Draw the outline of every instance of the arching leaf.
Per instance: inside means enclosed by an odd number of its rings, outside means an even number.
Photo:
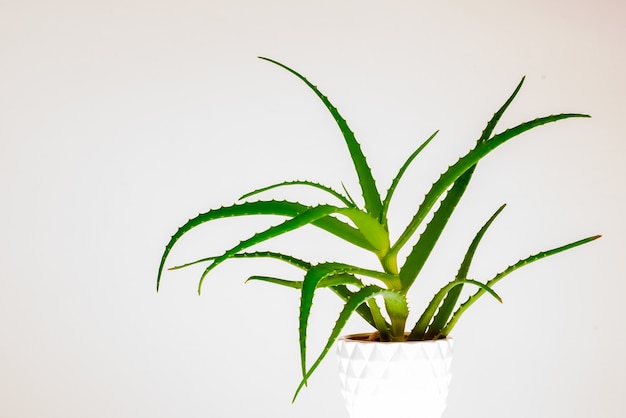
[[[401,167],[396,175],[393,180],[388,190],[385,198],[383,201],[383,206],[381,218],[382,221],[386,226],[387,222],[387,214],[392,197],[395,190],[406,170],[423,149],[426,147],[437,134],[440,131],[436,131],[409,156],[405,162]]]
[[[353,207],[355,206],[354,202],[347,197],[338,192],[331,188],[315,182],[303,180],[296,180],[292,181],[286,181],[274,184],[261,188],[255,190],[243,195],[238,199],[242,200],[260,193],[280,187],[284,186],[301,185],[313,187],[324,191],[330,194],[342,202],[348,207]]]
[[[432,322],[426,334],[426,339],[432,339],[439,335],[442,329],[448,321],[455,307],[462,290],[464,286],[460,285],[452,289],[446,296]],[[481,228],[476,235],[469,246],[456,277],[457,281],[467,279],[470,266],[479,244],[487,230],[496,218],[507,205],[503,204],[496,211]]]
[[[405,289],[409,289],[417,277],[444,229],[455,208],[465,192],[476,168],[476,164],[460,175],[448,192],[423,233],[407,258],[400,272],[401,278]],[[477,145],[487,141],[491,136],[500,119],[517,95],[523,84],[526,77],[523,77],[512,93],[505,102],[494,114],[486,125],[477,141]],[[389,252],[388,257],[396,257],[400,248]]]
[[[492,151],[509,140],[533,128],[549,123],[569,118],[580,117],[589,117],[588,115],[580,114],[560,114],[545,117],[526,122],[505,131],[478,145],[461,158],[444,173],[437,180],[426,195],[417,212],[407,227],[398,240],[393,246],[389,254],[396,254],[407,242],[440,198],[465,172],[471,168]]]
[[[487,286],[491,287],[509,274],[518,269],[531,263],[542,259],[593,241],[601,237],[601,235],[596,235],[549,250],[541,252],[518,261],[518,262],[510,266],[487,282]],[[448,324],[444,328],[441,333],[443,337],[447,336],[456,324],[463,313],[477,300],[485,293],[480,288],[476,293],[471,296],[456,310]]]
[[[297,216],[312,208],[297,202],[279,201],[258,201],[256,202],[246,202],[241,204],[215,209],[202,213],[186,222],[183,226],[181,226],[168,242],[162,255],[157,277],[157,291],[159,290],[162,274],[167,258],[176,242],[189,231],[198,226],[213,220],[240,216],[263,215],[274,215],[292,217]],[[335,218],[328,216],[315,220],[312,224],[329,232],[345,240],[358,246],[371,251],[375,250],[359,231],[351,226]]]
[[[303,365],[303,379],[296,391],[293,400],[294,402],[300,390],[307,384],[307,380],[316,369],[325,357],[343,329],[352,313],[360,306],[367,301],[379,295],[390,301],[389,305],[393,305],[398,310],[397,314],[407,316],[408,314],[408,306],[405,296],[397,292],[370,285],[361,289],[353,295],[347,302],[342,310],[328,339],[326,344],[321,353],[312,365],[310,369],[306,370],[306,365]]]
[[[456,287],[462,286],[464,284],[471,284],[480,287],[480,291],[488,293],[501,302],[503,301],[498,294],[487,284],[482,283],[475,280],[467,279],[462,280],[453,280],[437,292],[430,302],[425,310],[420,317],[409,335],[409,340],[422,340],[427,339],[425,335],[428,326],[438,307],[447,294]]]
[[[261,59],[277,65],[288,71],[297,77],[307,85],[318,97],[322,101],[333,117],[341,131],[347,146],[357,174],[364,198],[366,211],[376,219],[379,219],[382,208],[381,198],[376,186],[375,182],[360,145],[356,140],[354,134],[348,126],[346,121],[340,114],[335,106],[333,106],[329,99],[320,92],[316,86],[311,83],[303,76],[294,70],[279,62],[265,57],[258,57]]]

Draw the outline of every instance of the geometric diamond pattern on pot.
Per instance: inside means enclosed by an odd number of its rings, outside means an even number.
[[[452,376],[450,370],[452,358],[452,339],[393,343],[384,343],[352,339],[348,336],[337,340],[337,350],[339,361],[339,375],[342,395],[351,418],[369,418],[399,415],[409,418],[440,418],[445,408],[448,389]]]

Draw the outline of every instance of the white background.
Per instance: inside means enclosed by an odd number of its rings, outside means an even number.
[[[246,191],[284,179],[310,179],[340,188],[341,180],[358,197],[358,187],[341,136],[319,100],[291,74],[255,57],[262,54],[279,60],[306,74],[339,108],[360,140],[383,192],[405,157],[437,128],[440,134],[405,177],[392,210],[392,231],[397,235],[436,176],[470,148],[487,121],[525,74],[526,84],[498,130],[538,116],[563,112],[589,112],[593,119],[564,121],[540,128],[502,147],[483,162],[411,298],[417,312],[431,292],[453,276],[472,234],[502,202],[509,203],[476,256],[473,277],[483,280],[531,253],[601,232],[603,239],[517,271],[497,287],[505,304],[481,299],[454,331],[456,357],[447,417],[622,417],[626,387],[624,277],[625,140],[624,130],[626,7],[616,0],[386,1],[0,0],[0,417],[346,417],[338,392],[335,359],[329,357],[293,406],[289,401],[299,381],[297,334],[297,292],[260,283],[242,284],[251,273],[298,275],[276,264],[237,260],[222,264],[207,281],[199,298],[195,290],[201,269],[165,273],[160,294],[155,293],[156,272],[164,245],[179,226],[196,213],[230,203]],[[189,235],[171,255],[170,265],[218,253],[261,226],[255,222],[223,221]],[[273,247],[313,259],[372,264],[370,257],[310,228]],[[334,295],[319,292],[311,325],[311,353],[321,347],[340,306]],[[282,195],[312,202],[323,195],[296,188]],[[357,318],[348,331],[368,331]]]

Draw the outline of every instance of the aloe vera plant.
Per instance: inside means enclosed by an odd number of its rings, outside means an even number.
[[[369,166],[359,144],[344,118],[319,89],[296,71],[272,59],[259,57],[282,68],[298,78],[314,92],[333,117],[343,136],[358,178],[363,203],[359,204],[344,188],[340,191],[312,181],[286,181],[255,190],[242,196],[241,202],[199,214],[180,227],[167,243],[158,269],[157,290],[170,252],[179,239],[195,227],[216,219],[255,215],[284,216],[284,221],[246,238],[222,253],[170,268],[177,269],[200,263],[208,263],[199,280],[198,294],[207,275],[221,263],[233,258],[268,258],[293,265],[303,271],[302,280],[287,280],[276,277],[254,276],[249,279],[293,288],[300,293],[299,334],[302,380],[296,395],[326,355],[351,316],[356,313],[375,329],[373,337],[381,341],[424,340],[446,338],[469,307],[485,293],[501,301],[493,286],[514,271],[533,262],[595,240],[599,234],[531,255],[505,268],[502,272],[487,280],[479,281],[469,275],[470,265],[481,239],[505,206],[498,208],[477,232],[460,263],[458,273],[434,295],[413,326],[407,328],[408,308],[407,293],[416,280],[470,181],[479,161],[499,146],[527,131],[545,124],[571,118],[589,118],[586,114],[568,113],[540,117],[494,134],[497,123],[518,93],[524,81],[524,77],[510,96],[487,123],[475,146],[440,175],[426,194],[411,220],[400,235],[394,239],[389,233],[388,211],[395,191],[406,170],[435,136],[436,132],[418,146],[400,167],[385,195],[380,194]],[[310,224],[373,254],[380,262],[380,269],[374,270],[338,261],[317,264],[279,252],[250,250],[255,245]],[[315,292],[322,287],[338,295],[345,302],[323,350],[310,365],[307,359],[307,328]],[[305,186],[321,190],[337,201],[337,205],[326,204],[306,205],[298,202],[270,200],[247,200],[272,189],[294,185]],[[464,286],[474,287],[474,291],[464,302],[458,303]],[[420,227],[430,216],[430,220],[416,240],[412,240]],[[399,254],[405,246],[410,251],[404,260],[399,259]]]

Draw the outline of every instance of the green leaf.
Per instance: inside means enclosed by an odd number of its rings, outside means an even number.
[[[289,280],[272,277],[264,276],[250,276],[246,281],[246,283],[252,281],[260,281],[268,283],[274,284],[299,290],[302,288],[302,281],[293,280]]]
[[[397,288],[399,281],[396,276],[385,273],[340,263],[333,262],[331,263],[323,263],[312,267],[305,276],[302,287],[299,328],[301,359],[303,371],[304,372],[306,361],[306,336],[309,316],[313,301],[315,290],[319,287],[322,280],[333,275],[342,274],[359,274],[381,280],[390,288]]]
[[[352,204],[351,206],[353,207],[357,207],[358,206],[348,191],[344,183],[342,182],[341,184],[345,194],[348,199]]]
[[[306,274],[302,285],[301,300],[299,312],[299,338],[301,361],[302,375],[306,376],[306,342],[308,322],[313,301],[315,290],[319,287],[319,283],[326,277],[340,273],[347,273],[346,265],[339,263],[323,263],[312,267]]]
[[[380,219],[382,205],[380,196],[370,169],[362,152],[360,144],[356,140],[354,134],[348,126],[346,121],[332,104],[327,97],[322,94],[315,85],[311,83],[303,76],[294,70],[279,62],[265,57],[258,57],[261,59],[277,65],[288,71],[297,77],[307,85],[318,97],[322,101],[333,117],[342,133],[355,167],[364,198],[366,211],[376,219]]]
[[[271,258],[280,260],[300,268],[307,271],[311,266],[311,264],[305,261],[296,258],[292,256],[280,253],[268,251],[256,251],[258,252],[243,253],[239,253],[232,256],[234,258]],[[176,270],[180,269],[204,262],[213,261],[219,256],[211,256],[180,265],[168,268],[168,270]]]
[[[372,316],[374,320],[374,326],[379,334],[380,341],[391,341],[392,338],[390,326],[385,319],[379,306],[376,300],[372,298],[367,301],[367,306],[369,306]]]
[[[334,213],[342,214],[348,217],[356,223],[367,240],[373,245],[375,250],[379,253],[378,247],[381,244],[379,231],[373,225],[383,228],[368,215],[355,208],[339,208],[329,205],[319,205],[308,210],[278,225],[273,226],[262,232],[258,233],[234,246],[220,256],[216,257],[210,265],[204,271],[200,279],[198,287],[198,293],[200,294],[202,285],[204,280],[210,271],[226,260],[233,257],[242,251],[252,246],[263,242],[306,225],[311,224]],[[387,282],[391,286],[396,286],[399,280],[395,277],[390,279],[391,275],[383,273],[371,271],[371,274],[379,274],[378,278],[392,280]],[[365,269],[359,269],[365,273]]]
[[[389,232],[378,221],[370,215],[356,208],[345,208],[337,212],[351,219],[362,234],[376,250],[380,254],[384,255],[389,249],[390,245]]]
[[[375,270],[367,269],[343,263],[334,262],[322,263],[312,268],[324,265],[333,265],[333,274],[345,273],[346,274],[357,274],[379,280],[386,286],[393,289],[398,290],[399,284],[399,279],[397,275],[395,275]]]
[[[436,131],[409,156],[403,165],[402,165],[397,174],[394,178],[388,190],[385,198],[383,201],[383,205],[381,219],[384,225],[387,225],[387,214],[392,197],[399,182],[406,170],[417,156],[431,141],[435,137],[439,131]]]
[[[463,288],[462,284],[453,289],[447,294],[426,334],[426,339],[432,339],[439,335],[442,329],[448,321],[454,309]],[[487,230],[496,218],[507,205],[503,203],[481,228],[476,235],[469,246],[456,277],[457,280],[463,280],[467,278],[470,266],[477,248]]]
[[[478,145],[461,158],[444,173],[440,177],[433,185],[425,197],[417,212],[410,223],[392,248],[389,254],[396,254],[407,242],[443,194],[453,185],[456,180],[488,154],[496,148],[511,139],[533,128],[549,123],[569,118],[580,117],[589,117],[588,115],[578,114],[560,114],[545,117],[526,122],[505,131]]]
[[[346,274],[340,274],[338,275],[332,275],[325,278],[318,283],[318,288],[322,288],[333,287],[341,285],[352,285],[360,288],[364,286],[361,280],[357,279],[355,276]],[[263,276],[251,276],[245,282],[254,281],[261,281],[301,290],[303,281],[281,279],[279,278]]]
[[[199,215],[191,219],[178,229],[168,242],[163,253],[158,271],[157,282],[157,291],[158,291],[162,274],[167,258],[173,247],[180,238],[192,229],[207,222],[218,219],[240,216],[263,215],[273,215],[293,217],[301,214],[310,209],[310,207],[297,202],[277,201],[259,201],[257,202],[248,202],[241,204],[215,209]],[[351,226],[333,217],[325,217],[312,223],[314,225],[343,239],[358,246],[371,251],[375,250],[359,231]]]
[[[344,301],[348,300],[354,292],[348,289],[344,284],[349,284],[361,288],[364,286],[362,281],[350,274],[341,273],[334,276],[332,275],[326,278],[320,283],[319,287],[328,287]],[[234,255],[233,258],[271,258],[280,260],[300,268],[307,271],[312,267],[311,263],[285,254],[268,251],[260,251],[248,253],[239,253]],[[300,290],[302,287],[302,281],[288,280],[270,277],[260,276],[253,276],[248,278],[246,282],[251,281],[262,281]],[[377,328],[372,313],[368,307],[364,305],[357,308],[357,313],[367,322],[375,328]],[[172,267],[170,270],[182,268],[205,261],[211,261],[218,257],[209,257],[179,266]]]
[[[406,290],[410,288],[418,276],[425,263],[448,222],[459,201],[467,187],[475,169],[475,165],[467,171],[459,178],[455,182],[453,186],[447,194],[432,218],[407,257],[400,271],[400,277],[402,284],[402,288]],[[388,253],[387,257],[396,257],[393,249]]]
[[[346,301],[355,293],[347,288],[345,284],[350,284],[361,288],[364,286],[361,280],[360,280],[353,275],[341,273],[336,275],[332,275],[327,277],[321,281],[318,287],[328,287],[343,300]],[[271,283],[299,290],[302,290],[302,281],[298,281],[258,276],[252,276],[246,281],[257,280]],[[362,305],[357,308],[357,313],[374,328],[378,328],[373,316],[373,315],[368,306]]]
[[[374,328],[378,330],[378,326],[374,318],[374,314],[368,306],[362,303],[357,309],[357,313],[370,325]],[[331,290],[339,296],[345,301],[349,300],[351,296],[355,293],[349,289],[344,285],[339,285],[331,288]]]
[[[448,293],[455,288],[461,286],[466,283],[478,286],[483,293],[486,292],[490,294],[500,302],[502,303],[502,300],[496,292],[492,290],[488,283],[486,284],[470,279],[465,279],[461,280],[453,280],[437,292],[420,317],[413,329],[409,335],[409,340],[423,340],[428,339],[425,335],[428,326],[439,305]]]
[[[521,80],[516,87],[513,92],[501,107],[494,114],[484,129],[477,143],[479,144],[488,140],[491,136],[497,124],[506,110],[515,98],[519,92],[525,80],[525,75]]]
[[[596,235],[591,237],[590,237],[574,242],[527,257],[510,266],[487,282],[487,286],[491,287],[503,278],[514,271],[533,262],[585,244],[595,240],[601,237],[601,235]],[[463,313],[477,300],[484,294],[484,291],[481,289],[471,296],[456,310],[451,319],[441,333],[441,336],[444,337],[448,335],[456,324]]]
[[[284,186],[297,185],[303,185],[312,187],[320,189],[330,194],[338,199],[348,207],[353,207],[355,206],[354,202],[347,197],[327,186],[317,183],[311,181],[301,180],[297,180],[293,181],[287,181],[270,185],[253,191],[245,194],[239,198],[241,200],[272,189]]]
[[[308,210],[282,223],[271,227],[261,232],[255,234],[251,237],[242,241],[219,256],[215,258],[211,264],[205,269],[200,279],[198,286],[198,292],[200,295],[203,282],[208,273],[223,262],[250,247],[299,228],[306,225],[311,224],[320,219],[337,212],[342,209],[329,205],[319,205]]]
[[[388,286],[393,288],[398,285],[398,281],[397,277],[389,274],[340,263],[332,262],[334,263],[323,263],[312,267],[305,276],[302,287],[300,310],[299,331],[299,335],[302,369],[304,375],[306,362],[306,337],[309,318],[315,291],[319,286],[321,281],[330,276],[340,274],[358,274],[382,280]]]
[[[361,289],[353,295],[346,303],[339,316],[323,350],[313,364],[310,369],[306,370],[306,365],[303,363],[303,378],[294,396],[293,400],[294,402],[300,390],[307,384],[307,380],[323,360],[345,326],[352,313],[360,306],[369,300],[380,295],[391,301],[388,305],[393,305],[396,309],[404,311],[396,313],[401,314],[408,315],[408,307],[405,296],[397,292],[369,285]]]
[[[444,199],[430,222],[407,258],[400,272],[401,278],[405,289],[409,289],[417,277],[444,229],[455,208],[465,192],[474,172],[476,165],[474,165],[455,181],[453,186],[446,194]],[[490,138],[497,124],[522,87],[524,80],[523,77],[513,92],[501,107],[496,111],[483,130],[476,144],[481,144]],[[395,258],[401,246],[398,246],[389,252],[388,258]]]

